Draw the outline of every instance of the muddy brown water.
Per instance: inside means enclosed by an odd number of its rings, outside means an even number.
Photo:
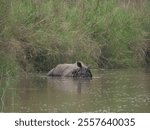
[[[94,76],[92,80],[79,79],[67,78],[55,78],[47,77],[46,74],[31,74],[26,77],[15,78],[3,79],[0,80],[0,94],[1,98],[0,103],[0,108],[1,112],[42,112],[40,113],[47,112],[120,112],[136,112],[141,113],[146,112],[150,112],[150,69],[140,69],[136,70],[130,69],[129,70],[125,69],[126,70],[103,70],[99,71],[97,70],[93,70],[93,74]]]

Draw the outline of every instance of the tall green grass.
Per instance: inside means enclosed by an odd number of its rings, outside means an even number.
[[[0,44],[5,45],[7,49],[2,52],[5,57],[1,56],[3,66],[6,64],[10,65],[8,68],[12,68],[12,70],[20,70],[16,68],[21,68],[27,72],[40,71],[47,71],[58,63],[70,62],[74,62],[78,60],[82,60],[93,67],[114,68],[131,67],[140,66],[145,64],[145,40],[149,39],[149,28],[150,22],[148,2],[142,5],[140,9],[132,6],[125,7],[116,0],[109,0],[104,1],[100,0],[84,0],[80,1],[56,0],[14,0],[10,2],[9,0],[0,0],[1,13],[0,14],[0,26],[1,30],[0,35]],[[1,76],[8,72],[1,68],[0,67]],[[11,58],[16,69],[13,68],[10,63],[12,62]],[[0,52],[4,48],[0,46]],[[8,50],[11,45],[12,51]]]
[[[16,55],[12,52],[13,48],[11,48],[10,43],[10,37],[9,37],[11,33],[9,29],[8,30],[9,26],[8,28],[9,23],[10,7],[9,0],[0,0],[0,77],[5,76],[11,76],[9,75],[13,76],[17,74],[19,70],[20,67],[19,66],[16,61]]]

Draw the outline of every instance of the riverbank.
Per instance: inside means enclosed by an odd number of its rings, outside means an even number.
[[[0,0],[0,9],[1,7],[0,17],[0,76],[13,76],[21,72],[47,72],[51,68],[57,64],[66,62],[71,63],[80,60],[88,64],[90,64],[91,68],[117,68],[140,67],[150,64],[149,44],[150,34],[150,2],[146,0],[139,2],[130,2],[124,3],[116,0],[102,1],[97,0],[89,1],[85,0],[79,1],[69,1],[65,0],[61,1],[57,0],[28,0],[24,1],[18,0],[14,0],[11,2],[8,0]]]

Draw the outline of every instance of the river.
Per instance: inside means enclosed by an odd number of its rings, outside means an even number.
[[[135,112],[137,113],[150,112],[150,69],[124,69],[122,70],[93,70],[93,79],[91,80],[80,79],[66,78],[58,78],[47,77],[46,74],[30,74],[26,77],[12,78],[8,78],[0,79],[0,94],[1,98],[0,103],[0,108],[1,112],[39,112],[43,113],[48,112],[105,112],[115,112],[119,113],[126,112]]]

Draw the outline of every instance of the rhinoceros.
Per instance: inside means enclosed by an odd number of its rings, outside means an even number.
[[[92,74],[89,68],[88,66],[87,68],[87,66],[82,63],[84,62],[78,61],[76,63],[72,64],[59,64],[54,68],[48,72],[48,76],[56,76],[71,77],[81,77],[85,78],[87,77],[92,78]]]

